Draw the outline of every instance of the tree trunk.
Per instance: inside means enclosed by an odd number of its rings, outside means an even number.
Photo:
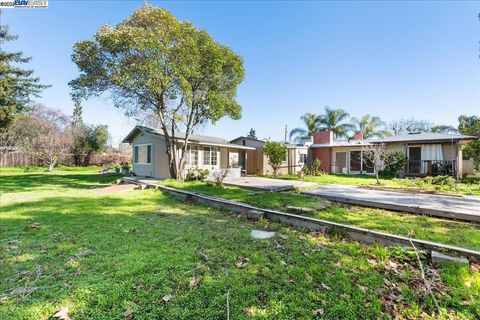
[[[51,159],[49,165],[49,166],[47,170],[47,172],[49,172],[53,171],[54,167],[56,163],[56,160],[55,159]]]
[[[74,160],[75,166],[80,166],[80,155],[76,154],[74,154]]]
[[[83,166],[88,166],[90,163],[92,153],[90,152],[88,153],[87,153],[84,159]]]

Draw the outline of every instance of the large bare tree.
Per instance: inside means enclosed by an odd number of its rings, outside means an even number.
[[[19,119],[18,124],[20,130],[21,138],[18,145],[25,151],[33,154],[48,164],[48,171],[52,171],[55,165],[60,161],[62,156],[69,153],[73,142],[70,130],[70,125],[68,117],[58,111],[47,108],[41,105],[37,105],[35,109]]]
[[[134,116],[139,120],[152,115],[157,118],[166,141],[171,178],[183,178],[182,174],[189,138],[199,125],[215,122],[226,115],[237,120],[241,115],[241,107],[236,100],[236,90],[244,76],[243,60],[229,48],[216,42],[203,30],[198,30],[190,22],[180,22],[166,10],[147,5],[135,11],[129,18],[114,27],[107,25],[100,28],[92,40],[75,43],[72,58],[80,70],[80,77],[70,82],[74,99],[85,99],[89,97],[110,93],[115,106],[126,111],[127,115]],[[185,131],[185,135],[178,136],[177,130]],[[177,143],[179,137],[184,143]]]

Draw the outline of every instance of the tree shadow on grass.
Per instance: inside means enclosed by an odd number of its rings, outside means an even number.
[[[42,174],[6,175],[2,174],[0,177],[0,191],[3,193],[13,193],[35,191],[46,191],[68,189],[89,189],[96,188],[110,184],[124,175],[120,174],[109,175],[93,174],[77,174],[46,173]]]

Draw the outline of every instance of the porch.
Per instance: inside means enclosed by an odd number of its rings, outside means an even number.
[[[457,175],[457,160],[409,160],[407,163],[406,169],[405,171],[407,175],[412,176],[444,176],[446,175],[456,177]]]
[[[203,143],[192,143],[188,146],[185,164],[185,168],[187,172],[194,171],[198,169],[205,169],[209,170],[209,175],[212,179],[225,169],[227,171],[226,176],[232,178],[240,178],[241,176],[246,174],[248,157],[247,156],[247,151],[255,150],[255,148],[244,146],[240,146],[228,144],[221,144]]]

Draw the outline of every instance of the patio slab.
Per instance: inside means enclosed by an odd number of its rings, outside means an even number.
[[[305,194],[322,197],[332,201],[351,204],[419,214],[423,214],[433,216],[475,222],[480,223],[480,197],[476,196],[466,196],[460,197],[429,194],[420,194],[390,191],[373,190],[355,187],[355,186],[328,185],[303,192]]]
[[[273,179],[260,177],[252,177],[230,178],[226,177],[223,182],[226,185],[234,186],[247,189],[263,191],[285,191],[297,188],[309,188],[317,186],[317,184],[310,182],[290,180]]]

